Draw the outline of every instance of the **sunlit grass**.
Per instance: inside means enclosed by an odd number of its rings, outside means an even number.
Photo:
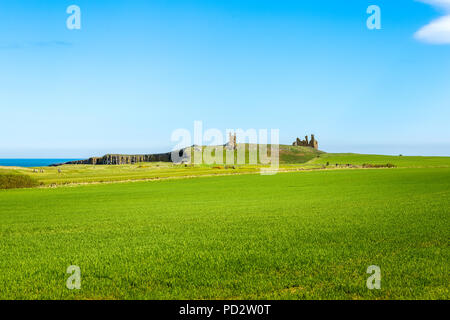
[[[271,298],[294,299],[404,299],[408,298],[449,299],[449,283],[450,169],[425,169],[336,170],[277,174],[273,176],[247,175],[115,184],[91,185],[50,189],[0,190],[0,299],[200,299],[213,298],[262,299]],[[70,291],[65,286],[68,265],[79,265],[82,273],[82,290]],[[382,290],[366,289],[366,268],[371,265],[380,265],[382,273]]]

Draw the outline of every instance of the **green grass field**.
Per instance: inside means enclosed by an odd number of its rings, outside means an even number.
[[[450,177],[449,158],[415,159],[399,157],[398,166],[416,168],[324,170],[277,174],[273,176],[239,175],[200,178],[10,190],[0,190],[0,299],[418,299],[449,299]],[[324,161],[344,163],[394,162],[388,158],[325,154],[305,164],[323,166]],[[371,265],[380,265],[382,275],[381,290],[368,290],[366,286],[366,268]],[[77,265],[81,268],[82,290],[69,290],[65,287],[68,265]],[[154,170],[186,170],[213,170],[209,168],[158,168]],[[121,170],[120,167],[97,167],[93,170]],[[79,171],[77,177],[83,178],[83,166],[70,169]],[[91,180],[98,182],[103,173]]]

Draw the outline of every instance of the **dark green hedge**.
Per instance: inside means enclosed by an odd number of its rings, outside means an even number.
[[[38,186],[38,182],[34,179],[31,177],[27,175],[13,174],[0,174],[0,189],[4,189],[25,188],[29,188]]]

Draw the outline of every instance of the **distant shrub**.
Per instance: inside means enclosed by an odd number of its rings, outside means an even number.
[[[5,189],[26,188],[30,188],[38,186],[39,184],[36,180],[31,177],[27,175],[13,174],[0,174],[0,189]]]
[[[389,163],[385,164],[362,164],[363,168],[395,168],[396,166],[396,165]]]

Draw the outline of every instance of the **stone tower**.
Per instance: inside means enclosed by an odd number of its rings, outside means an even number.
[[[315,149],[318,149],[318,141],[315,139],[314,134],[311,134],[311,140],[309,144],[309,145]]]
[[[232,134],[230,131],[229,136],[229,140],[227,144],[226,145],[227,149],[232,150],[237,150],[236,133]]]

